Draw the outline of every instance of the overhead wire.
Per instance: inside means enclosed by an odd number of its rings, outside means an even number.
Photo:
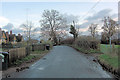
[[[87,18],[87,16],[90,12],[92,10],[99,4],[101,0],[97,1],[93,6],[94,7],[91,7],[88,11],[81,19],[82,21],[86,16]]]

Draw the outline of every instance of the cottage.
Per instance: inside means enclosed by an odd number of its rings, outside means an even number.
[[[12,29],[10,32],[10,34],[7,32],[1,30],[1,27],[0,29],[0,45],[2,43],[6,43],[10,42],[10,43],[14,44],[18,42],[22,42],[23,40],[23,36],[20,34],[19,33],[17,37],[16,35],[12,33]]]
[[[6,39],[7,39],[5,32],[0,30],[0,45],[2,42],[6,43]]]

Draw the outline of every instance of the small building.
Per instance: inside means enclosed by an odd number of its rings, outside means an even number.
[[[6,42],[7,39],[5,31],[2,31],[1,42],[7,43]]]
[[[13,44],[17,44],[15,43],[24,41],[23,36],[21,34],[17,34],[19,35],[17,36],[11,32],[13,31],[11,30],[9,35],[9,32],[2,31],[1,27],[0,29],[0,44],[5,43],[9,43],[9,42]]]
[[[13,32],[11,31],[10,30],[9,41],[10,42],[13,44],[17,43],[16,39],[17,41],[16,36],[16,35],[11,33]]]

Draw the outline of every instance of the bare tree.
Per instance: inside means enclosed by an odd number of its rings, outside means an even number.
[[[97,33],[97,28],[98,24],[91,24],[89,27],[88,31],[90,32],[92,37],[95,38],[95,37]]]
[[[33,41],[33,37],[35,40],[35,33],[37,29],[35,28],[32,22],[28,22],[26,23],[25,23],[21,25],[19,25],[23,28],[24,34],[23,35],[25,39],[27,42],[27,46],[31,45],[32,44],[31,41],[32,39]]]
[[[105,33],[107,34],[105,35],[108,40],[110,45],[111,45],[111,35],[112,37],[114,33],[116,33],[117,24],[114,20],[109,17],[105,17],[103,21],[104,21],[104,24],[102,28],[104,30],[104,34]]]
[[[57,11],[55,10],[44,10],[43,15],[42,13],[42,18],[44,19],[40,20],[41,25],[42,29],[41,27],[42,32],[48,32],[46,34],[50,36],[50,38],[54,41],[52,42],[57,43],[57,36],[56,38],[57,31],[59,31],[66,27],[65,21],[66,22],[62,15]]]
[[[56,34],[58,41],[59,44],[63,38],[64,39],[67,35],[67,31],[65,30],[61,30],[63,31],[60,31]]]
[[[30,41],[30,40],[32,36],[32,32],[34,31],[33,27],[34,27],[32,22],[29,22],[25,23],[21,25],[19,25],[23,28],[24,34],[24,36],[26,40]]]

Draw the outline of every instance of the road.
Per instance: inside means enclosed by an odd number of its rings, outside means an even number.
[[[89,59],[83,54],[70,47],[66,46],[55,46],[50,52],[41,59],[32,65],[31,64],[30,68],[20,72],[16,73],[13,77],[14,78],[111,78],[111,75],[102,69],[102,67],[97,63],[96,63],[93,61]]]

